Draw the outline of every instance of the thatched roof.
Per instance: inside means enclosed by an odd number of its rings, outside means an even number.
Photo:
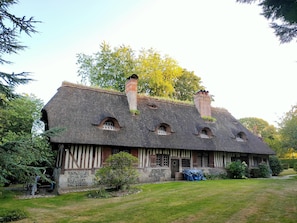
[[[64,82],[53,97],[43,108],[43,119],[49,128],[58,127],[67,128],[60,136],[51,138],[51,143],[67,143],[132,147],[143,148],[159,148],[214,151],[222,151],[261,154],[275,154],[272,150],[256,136],[250,132],[237,121],[227,110],[220,108],[211,108],[212,116],[217,120],[213,123],[207,122],[200,117],[199,113],[194,105],[138,95],[138,109],[140,114],[133,116],[129,110],[126,94]],[[117,120],[120,127],[119,131],[107,131],[97,126],[107,117],[113,118]],[[170,126],[171,134],[165,136],[156,134],[155,130],[162,122]],[[213,134],[212,138],[206,139],[199,136],[200,130],[206,127],[209,128]],[[243,132],[248,139],[244,142],[240,142],[235,139],[237,134]]]

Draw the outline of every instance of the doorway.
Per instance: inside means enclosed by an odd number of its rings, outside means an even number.
[[[179,172],[179,159],[171,159],[171,178],[175,178],[175,173],[178,172]]]

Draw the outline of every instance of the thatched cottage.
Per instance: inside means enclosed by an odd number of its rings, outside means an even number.
[[[275,153],[263,141],[249,131],[242,125],[225,109],[211,107],[211,97],[207,91],[199,91],[194,96],[194,104],[154,98],[137,94],[137,85],[138,79],[137,75],[133,75],[127,79],[125,93],[111,91],[64,82],[53,97],[44,107],[42,111],[42,118],[47,129],[58,127],[65,128],[64,132],[58,136],[50,138],[50,142],[53,149],[57,151],[56,169],[58,173],[56,179],[60,188],[65,188],[92,185],[95,171],[104,165],[107,157],[120,151],[126,151],[138,158],[138,169],[140,173],[139,182],[164,181],[174,179],[185,168],[199,168],[210,174],[222,171],[229,162],[239,159],[246,162],[250,167],[256,166],[261,162],[267,162],[269,156]]]

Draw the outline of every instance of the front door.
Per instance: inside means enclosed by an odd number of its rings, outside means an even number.
[[[179,172],[179,159],[171,159],[171,178],[175,178],[175,173],[178,172]]]

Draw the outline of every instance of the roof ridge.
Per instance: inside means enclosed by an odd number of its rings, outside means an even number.
[[[93,86],[88,86],[81,84],[77,84],[66,81],[64,81],[63,80],[61,88],[62,87],[69,87],[85,90],[95,91],[105,93],[120,95],[126,95],[122,92],[117,91],[110,89],[104,89],[99,87]]]
[[[124,92],[120,92],[112,89],[104,89],[99,87],[93,86],[87,86],[82,84],[74,83],[66,81],[63,81],[61,87],[68,87],[80,89],[85,90],[93,91],[110,94],[116,95],[125,96],[125,94]],[[183,101],[175,100],[170,98],[166,98],[150,96],[142,94],[138,94],[138,98],[141,99],[146,99],[155,101],[160,102],[168,103],[173,104],[187,106],[192,106],[194,105],[193,101]],[[227,109],[223,108],[215,107],[211,106],[212,109],[217,110],[224,111],[229,113]]]

